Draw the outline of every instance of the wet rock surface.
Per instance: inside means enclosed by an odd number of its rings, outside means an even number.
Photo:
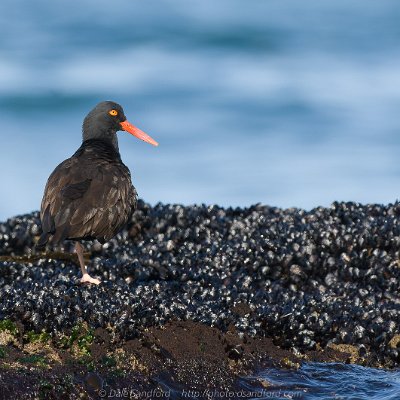
[[[83,322],[94,330],[111,326],[119,340],[130,340],[140,337],[145,328],[164,325],[169,321],[192,321],[217,328],[223,332],[233,328],[239,337],[271,338],[275,344],[299,354],[348,345],[356,350],[356,362],[393,367],[399,365],[400,357],[400,300],[399,293],[400,271],[400,204],[380,205],[363,205],[355,203],[333,203],[331,207],[306,211],[299,209],[281,209],[259,205],[241,209],[226,209],[216,206],[149,205],[141,201],[126,229],[107,244],[85,243],[86,249],[90,254],[89,272],[103,281],[100,286],[83,286],[78,283],[79,268],[73,261],[57,259],[35,254],[34,245],[40,232],[40,224],[37,213],[12,218],[0,225],[0,320],[9,319],[17,322],[27,330],[48,332],[55,337]],[[240,359],[243,348],[233,346],[227,352],[233,360]],[[63,249],[48,249],[53,252],[72,250],[71,243],[66,242]]]
[[[260,389],[266,398],[275,397],[279,389],[262,376],[250,375],[255,371],[268,367],[298,370],[302,360],[347,362],[350,353],[331,349],[307,354],[301,357],[274,345],[272,339],[239,335],[233,328],[224,333],[219,329],[191,321],[181,321],[169,322],[161,327],[154,327],[143,330],[138,338],[121,341],[110,327],[93,330],[83,325],[75,327],[69,334],[55,340],[44,334],[36,334],[31,331],[23,333],[22,326],[7,321],[0,324],[0,375],[0,399],[20,398],[27,399],[49,399],[148,398],[167,398],[171,399],[194,398],[204,399],[223,398],[261,398]],[[12,341],[5,349],[4,340]]]

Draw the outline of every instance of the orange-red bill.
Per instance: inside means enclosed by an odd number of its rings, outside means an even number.
[[[123,130],[126,131],[139,139],[140,139],[155,146],[158,146],[158,143],[148,135],[127,121],[124,121],[120,123],[120,124]]]

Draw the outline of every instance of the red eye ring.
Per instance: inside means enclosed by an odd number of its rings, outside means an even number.
[[[112,116],[117,116],[118,115],[118,111],[114,109],[113,109],[109,111],[109,114]]]

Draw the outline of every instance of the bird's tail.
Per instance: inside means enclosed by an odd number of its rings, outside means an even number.
[[[48,241],[50,237],[50,233],[46,232],[43,232],[38,241],[35,247],[36,249],[36,250],[40,251],[44,250]]]

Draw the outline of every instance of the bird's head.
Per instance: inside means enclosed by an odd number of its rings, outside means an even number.
[[[142,140],[155,146],[158,146],[158,143],[148,135],[127,121],[122,107],[117,103],[110,101],[104,101],[97,104],[89,113],[84,120],[82,129],[83,133],[83,140],[94,139],[100,139],[109,140],[116,144],[117,144],[116,131],[123,130]]]

